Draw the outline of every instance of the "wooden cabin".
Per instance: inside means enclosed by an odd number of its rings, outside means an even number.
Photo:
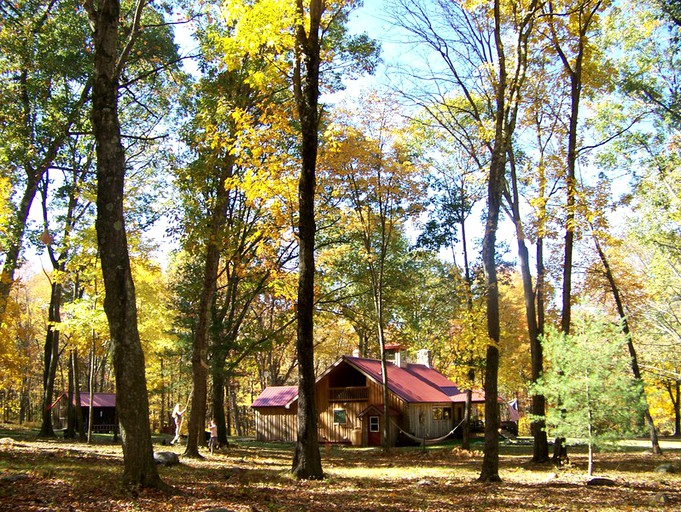
[[[362,358],[355,356],[342,356],[316,380],[316,402],[318,413],[319,442],[350,444],[354,446],[381,446],[384,417],[382,377],[380,360]],[[448,436],[463,419],[466,395],[451,381],[430,366],[428,351],[420,351],[417,363],[407,363],[396,350],[392,362],[387,363],[389,397],[388,420],[390,444],[400,444],[409,438],[430,440]],[[267,387],[251,406],[255,410],[256,439],[262,441],[295,441],[297,433],[297,386]],[[476,391],[473,395],[474,420],[484,403],[484,394]]]
[[[118,430],[118,419],[116,411],[116,397],[115,393],[94,393],[92,402],[93,412],[93,432],[107,432],[116,433]],[[68,393],[63,393],[55,402],[52,407],[57,413],[57,418],[54,424],[59,428],[66,428],[67,419]],[[88,428],[90,397],[89,392],[85,391],[80,393],[80,402],[82,417],[82,423],[86,431]],[[75,403],[75,396],[72,403]]]

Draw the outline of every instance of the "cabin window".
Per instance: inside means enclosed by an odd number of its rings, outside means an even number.
[[[379,432],[380,430],[379,416],[370,416],[369,419],[369,431],[372,432]]]
[[[433,420],[449,420],[452,416],[452,412],[451,407],[434,407],[432,416]]]
[[[345,410],[343,409],[334,409],[333,412],[334,424],[346,425],[347,421],[347,414]]]

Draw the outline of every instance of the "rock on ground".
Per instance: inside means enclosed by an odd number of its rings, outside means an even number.
[[[180,463],[179,456],[173,452],[169,452],[160,452],[154,453],[154,460],[157,464],[161,464],[167,466],[171,466],[176,465]]]

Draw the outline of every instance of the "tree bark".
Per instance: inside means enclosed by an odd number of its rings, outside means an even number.
[[[498,405],[498,382],[500,327],[499,312],[499,295],[496,266],[496,237],[501,203],[507,145],[505,136],[506,86],[506,77],[505,59],[501,34],[501,16],[499,0],[494,0],[495,40],[498,58],[499,74],[495,94],[495,138],[491,158],[488,186],[488,207],[482,251],[482,256],[487,288],[487,329],[489,342],[486,353],[485,381],[484,385],[485,395],[485,422],[484,455],[479,482],[497,482],[501,480],[499,476],[499,449],[498,434],[500,423]]]
[[[677,380],[673,383],[669,385],[668,390],[669,395],[673,405],[675,415],[674,424],[674,430],[673,437],[681,437],[681,382]],[[672,385],[675,388],[672,391]]]
[[[297,0],[296,4],[300,19],[296,29],[296,62],[294,70],[294,91],[301,130],[301,155],[302,163],[298,186],[299,213],[298,226],[299,248],[299,272],[297,310],[297,353],[299,364],[298,389],[298,431],[292,467],[292,472],[297,479],[320,479],[324,477],[318,443],[317,412],[315,397],[314,349],[313,318],[314,314],[315,234],[315,211],[316,165],[318,146],[319,112],[318,102],[319,92],[320,44],[319,36],[321,19],[325,4],[323,0],[311,0],[309,8],[309,34],[305,30],[305,12],[302,0]]]
[[[119,0],[99,0],[96,10],[91,0],[86,0],[85,4],[94,32],[94,80],[91,118],[96,142],[97,166],[97,210],[96,229],[105,288],[104,310],[107,316],[112,343],[117,399],[117,412],[120,424],[124,459],[123,480],[125,484],[152,487],[164,487],[154,462],[149,421],[149,408],[145,374],[145,361],[138,332],[135,290],[131,272],[123,208],[126,163],[118,117],[119,55],[118,47],[120,4]]]
[[[60,309],[62,290],[62,285],[54,281],[51,286],[51,295],[48,316],[48,327],[44,349],[44,354],[45,362],[43,384],[42,417],[42,422],[39,437],[55,437],[55,433],[53,428],[51,407],[53,399],[56,374],[60,352],[59,351],[59,337]]]
[[[235,432],[237,436],[242,436],[244,435],[239,407],[237,401],[237,392],[236,386],[230,385],[229,390],[229,399],[233,414],[233,420],[235,428]]]
[[[41,180],[48,168],[49,169],[61,148],[69,135],[69,130],[76,120],[88,98],[90,93],[90,85],[88,82],[84,87],[79,100],[73,105],[72,109],[63,126],[63,131],[51,143],[46,149],[46,152],[37,168],[33,168],[29,163],[25,163],[26,185],[20,203],[10,227],[10,237],[0,275],[0,322],[3,321],[5,312],[11,289],[14,283],[14,275],[19,265],[27,219]],[[24,109],[29,109],[27,104]],[[26,86],[25,82],[22,87]]]
[[[573,9],[572,16],[578,21],[573,65],[561,45],[567,45],[557,33],[553,24],[554,19],[563,18],[563,13],[554,13],[552,3],[547,3],[549,10],[548,14],[553,41],[553,45],[561,61],[570,82],[570,112],[568,120],[568,137],[566,171],[566,187],[567,191],[566,208],[562,301],[561,330],[564,334],[570,334],[571,319],[573,252],[575,234],[577,185],[576,176],[576,169],[578,153],[578,125],[582,86],[583,64],[587,46],[587,35],[596,14],[600,8],[602,1],[596,0],[591,8],[586,2],[581,2]]]
[[[76,432],[75,421],[76,423],[76,414],[75,407],[76,401],[75,392],[76,388],[74,382],[73,350],[71,352],[69,358],[68,381],[68,396],[67,419],[67,427],[63,437],[70,439],[75,438]]]
[[[466,215],[465,210],[466,206],[465,187],[464,181],[462,178],[461,189],[461,197],[458,203],[461,208],[460,224],[464,269],[464,276],[466,284],[466,303],[469,314],[473,313],[473,285],[471,276],[465,225]],[[462,441],[462,449],[466,450],[470,450],[471,440],[471,430],[472,400],[473,394],[472,389],[467,389],[464,410]],[[469,362],[470,367],[467,373],[469,386],[472,386],[475,378],[474,361],[472,356]],[[471,340],[473,344],[476,340]],[[473,323],[471,315],[471,324]],[[472,328],[470,332],[474,332]]]
[[[74,426],[80,441],[84,441],[86,437],[84,431],[82,413],[80,391],[80,383],[78,359],[78,352],[75,347],[72,352],[72,365],[74,376],[73,383],[74,381],[74,403],[75,419]]]
[[[218,437],[218,441],[221,446],[228,446],[228,434],[226,422],[225,405],[225,391],[224,358],[221,365],[219,364],[220,356],[214,353],[213,356],[214,363],[212,369],[212,400],[213,418],[217,427]]]
[[[510,149],[509,156],[511,167],[510,190],[507,195],[507,200],[510,210],[510,214],[515,226],[518,255],[521,272],[527,325],[530,344],[532,383],[537,383],[543,372],[543,351],[541,343],[536,304],[529,259],[529,255],[520,212],[520,202],[514,152]],[[531,430],[533,438],[533,462],[547,462],[549,449],[544,417],[545,413],[545,399],[543,395],[532,395],[532,415],[540,419],[533,420],[531,424]]]
[[[203,443],[206,424],[207,390],[209,335],[213,322],[211,313],[214,309],[217,284],[221,255],[220,255],[222,232],[226,221],[229,193],[225,186],[226,179],[232,176],[234,163],[233,157],[228,157],[222,164],[220,173],[216,180],[215,201],[210,215],[205,257],[203,277],[194,338],[192,361],[193,379],[193,388],[186,449],[184,455],[188,457],[200,457],[198,446]]]

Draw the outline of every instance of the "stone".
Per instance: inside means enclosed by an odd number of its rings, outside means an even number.
[[[671,463],[665,463],[658,466],[655,470],[656,472],[663,473],[673,473],[677,472],[675,466]]]
[[[600,477],[594,477],[587,481],[585,485],[594,486],[615,486],[618,484],[613,480],[608,478]]]
[[[165,452],[160,452],[154,453],[154,461],[158,464],[167,466],[171,466],[176,465],[180,463],[179,457],[176,453],[167,451]]]

